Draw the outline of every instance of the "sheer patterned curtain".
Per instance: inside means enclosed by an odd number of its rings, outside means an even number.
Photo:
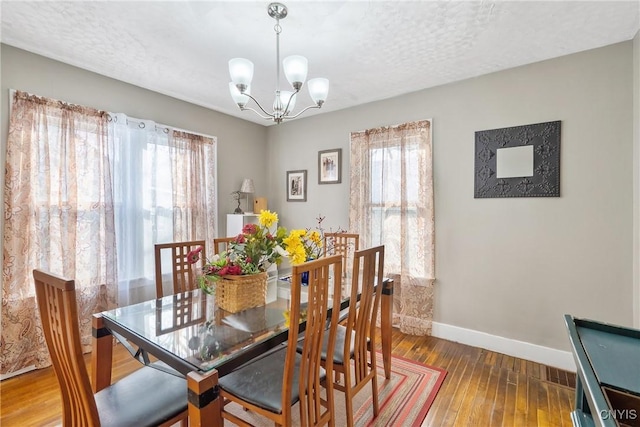
[[[170,142],[171,153],[174,160],[171,164],[172,179],[175,185],[175,191],[173,191],[173,205],[174,241],[180,241],[202,239],[211,243],[216,235],[216,222],[212,214],[217,211],[217,198],[215,180],[217,174],[215,156],[215,139],[182,131],[173,130]]]
[[[116,254],[110,156],[107,138],[107,116],[105,112],[30,95],[18,90],[13,96],[7,147],[4,203],[5,207],[2,303],[1,373],[5,374],[32,366],[41,367],[49,365],[49,358],[37,317],[32,269],[39,268],[76,280],[82,343],[89,349],[91,335],[90,314],[115,307],[116,297]]]
[[[146,120],[131,118],[123,114],[112,114],[109,126],[109,137],[114,141],[114,191],[119,283],[119,306],[155,297],[155,273],[154,244],[201,239],[212,241],[215,235],[216,190],[215,179],[215,139],[177,130]],[[166,252],[162,264],[170,272],[170,254]]]
[[[394,278],[394,324],[400,327],[402,332],[418,335],[431,334],[435,270],[433,187],[431,125],[429,119],[391,127],[385,127],[351,133],[350,222],[350,231],[360,234],[362,248],[385,244],[385,276]]]
[[[155,243],[200,239],[212,241],[215,235],[216,189],[215,139],[159,126],[154,123],[31,95],[17,91],[13,97],[6,157],[2,317],[0,374],[7,374],[27,368],[49,366],[49,357],[39,326],[32,273],[33,268],[45,269],[76,280],[82,341],[86,351],[90,350],[91,314],[119,306],[155,297],[153,248]]]

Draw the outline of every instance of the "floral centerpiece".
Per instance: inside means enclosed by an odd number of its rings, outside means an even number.
[[[207,285],[207,281],[216,281],[224,276],[235,275],[250,275],[265,272],[271,264],[279,264],[281,259],[288,254],[283,247],[283,241],[287,235],[286,228],[278,227],[274,234],[269,230],[278,220],[277,214],[267,210],[262,210],[258,218],[258,224],[246,224],[239,235],[230,243],[226,251],[215,255],[204,263],[201,285],[207,291],[211,290]],[[189,256],[189,262],[193,263],[197,261],[201,248],[194,250],[193,259]]]
[[[242,232],[234,240],[229,243],[227,250],[208,259],[204,264],[202,274],[200,278],[200,287],[207,293],[216,293],[218,304],[226,310],[234,312],[257,305],[264,304],[267,276],[266,271],[271,264],[279,264],[287,252],[283,246],[283,241],[287,236],[286,228],[278,227],[273,234],[270,229],[279,221],[277,214],[267,210],[262,210],[258,218],[258,224],[248,224],[244,226]],[[199,259],[202,248],[198,248],[188,254],[189,263],[194,263]]]

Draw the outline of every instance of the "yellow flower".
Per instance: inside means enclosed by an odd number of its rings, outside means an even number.
[[[309,237],[312,242],[317,245],[320,245],[321,243],[321,236],[319,232],[317,231],[312,231]]]
[[[283,313],[283,318],[284,316],[285,321],[284,323],[285,327],[290,327],[290,311],[286,309]],[[301,310],[300,313],[300,323],[301,323],[306,320],[307,316],[307,310]]]
[[[306,234],[306,230],[300,229],[294,229],[296,230],[291,230],[289,234],[291,237],[299,240]]]
[[[315,259],[321,254],[322,244],[322,238],[320,233],[316,231],[310,231],[303,229],[298,229],[294,230],[291,230],[288,237],[283,240],[283,243],[288,251],[291,262],[294,265],[300,264],[311,259]]]
[[[288,247],[287,250],[288,250],[292,266],[293,265],[303,264],[306,260],[306,252],[303,245],[295,245],[292,247]]]
[[[291,326],[290,325],[290,314],[289,310],[285,310],[283,313],[283,316],[285,320],[284,326],[287,327]]]
[[[287,249],[288,248],[295,246],[299,243],[299,239],[290,232],[288,236],[283,239],[283,243]]]
[[[263,210],[260,212],[259,219],[259,223],[264,226],[268,228],[272,226],[274,224],[278,222],[278,215],[268,210]]]

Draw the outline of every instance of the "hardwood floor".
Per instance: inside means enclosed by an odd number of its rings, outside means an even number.
[[[539,426],[568,427],[572,425],[569,415],[574,405],[575,375],[529,361],[432,337],[418,337],[403,334],[394,329],[392,354],[446,369],[448,374],[425,420],[424,426],[436,427],[447,426]],[[0,385],[0,423],[3,427],[48,426],[61,424],[61,403],[58,385],[53,369],[47,368],[5,380]],[[114,352],[114,381],[140,366],[119,344]],[[85,357],[89,366],[89,355]]]

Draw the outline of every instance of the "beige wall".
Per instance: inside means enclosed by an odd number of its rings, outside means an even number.
[[[633,104],[633,42],[627,42],[475,78],[333,113],[287,123],[268,130],[270,168],[269,173],[270,195],[286,226],[310,226],[319,213],[326,215],[328,224],[346,226],[348,222],[349,180],[349,132],[427,118],[433,119],[436,238],[436,322],[562,350],[569,348],[562,317],[564,313],[625,325],[633,324],[632,242],[633,220],[632,194]],[[561,151],[561,198],[473,199],[474,171],[474,131],[549,121],[562,120]],[[345,153],[342,185],[317,185],[317,151],[341,147]],[[309,174],[308,203],[285,202],[285,170],[307,169]]]
[[[8,111],[9,99],[9,89],[21,90],[35,94],[113,112],[121,112],[136,118],[153,120],[160,123],[217,137],[219,210],[221,214],[218,224],[221,235],[226,235],[226,213],[232,212],[236,205],[230,193],[240,188],[243,178],[253,177],[258,192],[266,192],[267,165],[263,160],[267,156],[266,127],[242,120],[94,73],[55,61],[7,45],[1,44],[1,101],[2,111]],[[2,114],[2,164],[4,164],[8,123],[8,114]]]

